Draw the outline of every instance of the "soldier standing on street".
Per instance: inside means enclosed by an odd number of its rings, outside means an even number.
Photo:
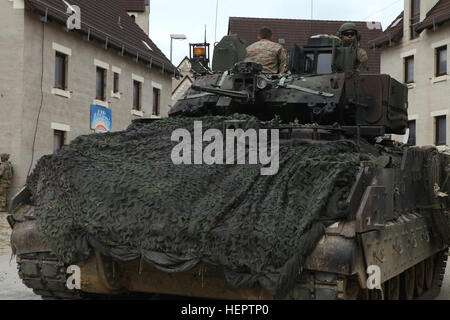
[[[7,201],[8,191],[11,184],[13,174],[12,167],[11,163],[7,160],[9,160],[9,154],[4,153],[0,155],[1,162],[0,163],[0,211],[7,211]]]
[[[261,64],[263,68],[262,72],[267,73],[283,73],[286,71],[287,61],[287,53],[283,46],[277,43],[273,42],[272,31],[268,28],[264,27],[259,31],[258,36],[258,41],[254,43],[247,47],[247,57],[246,61],[250,61],[255,62]]]
[[[359,47],[359,42],[361,39],[361,34],[357,29],[355,23],[344,23],[340,28],[337,34],[338,37],[342,39],[344,47],[348,47],[352,46],[357,48],[357,60],[355,64],[354,70],[358,73],[368,71],[368,66],[367,68],[368,61],[368,57],[367,52],[363,49]]]

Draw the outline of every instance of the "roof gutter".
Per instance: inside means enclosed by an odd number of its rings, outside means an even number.
[[[153,67],[161,67],[161,73],[166,73],[172,76],[176,77],[181,75],[180,71],[172,64],[167,68],[167,63],[140,49],[115,37],[84,22],[81,22],[82,28],[77,30],[76,31],[87,36],[85,39],[89,41],[95,39],[100,42],[105,42],[104,48],[107,49],[109,44],[111,48],[115,47],[117,50],[122,51],[118,54],[122,56],[126,53],[133,57],[136,57],[135,62],[143,61],[148,62],[147,67],[151,68]],[[26,5],[31,9],[46,15],[41,17],[41,21],[47,22],[49,17],[54,19],[57,22],[66,26],[66,21],[61,19],[61,17],[56,14],[52,14],[51,10],[64,15],[68,14],[40,0],[25,0]],[[102,34],[106,36],[104,37],[97,36],[90,31],[97,31],[97,34]],[[34,2],[39,2],[39,4],[33,3]],[[114,44],[115,41],[118,45]],[[133,48],[134,50],[128,49]]]

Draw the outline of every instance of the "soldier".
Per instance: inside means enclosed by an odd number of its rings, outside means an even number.
[[[272,32],[269,28],[263,27],[258,34],[258,41],[254,43],[247,47],[247,57],[246,61],[250,61],[255,62],[261,64],[263,68],[262,72],[269,73],[283,73],[286,71],[287,61],[287,53],[283,46],[277,43],[273,42]]]
[[[0,211],[7,211],[7,200],[8,192],[12,179],[12,175],[13,175],[11,163],[7,160],[9,160],[9,154],[4,153],[0,155],[1,162],[0,165]]]
[[[357,29],[355,23],[344,23],[340,28],[337,34],[338,37],[342,39],[344,47],[348,47],[353,46],[357,49],[357,60],[354,68],[357,73],[363,72],[364,71],[368,71],[367,65],[368,63],[368,59],[367,52],[363,49],[359,47],[359,42],[361,39],[361,34]]]

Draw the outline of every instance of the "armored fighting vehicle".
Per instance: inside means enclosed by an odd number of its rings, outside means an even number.
[[[307,46],[292,48],[287,74],[263,74],[261,65],[245,60],[245,44],[236,36],[226,36],[215,48],[213,66],[197,68],[196,80],[185,96],[174,105],[167,120],[137,120],[125,132],[80,137],[56,154],[40,160],[24,188],[12,201],[8,220],[12,228],[11,244],[23,282],[44,298],[87,298],[100,295],[104,297],[133,293],[227,299],[430,299],[438,295],[444,275],[449,242],[448,193],[448,157],[431,146],[411,146],[391,140],[391,134],[402,135],[407,132],[407,87],[386,74],[354,73],[355,48],[342,46],[340,39],[333,36],[319,35],[310,38]],[[230,130],[279,133],[279,172],[271,176],[260,176],[258,165],[200,165],[172,166],[166,152],[173,129],[190,127],[181,133],[190,133],[194,121],[202,121],[203,129],[213,129],[216,137]],[[69,277],[75,268],[79,267],[80,287]]]

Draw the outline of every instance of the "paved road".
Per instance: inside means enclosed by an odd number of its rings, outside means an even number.
[[[18,275],[16,262],[14,256],[11,260],[11,253],[9,244],[10,228],[6,221],[6,213],[0,213],[0,300],[40,300],[40,297],[34,294],[31,289],[27,288],[21,281]],[[450,262],[447,266],[446,275],[440,295],[435,300],[450,300]]]
[[[10,256],[0,256],[0,300],[41,300],[40,296],[35,295],[32,290],[26,287],[22,282],[18,275],[16,262],[14,256],[10,263]]]

